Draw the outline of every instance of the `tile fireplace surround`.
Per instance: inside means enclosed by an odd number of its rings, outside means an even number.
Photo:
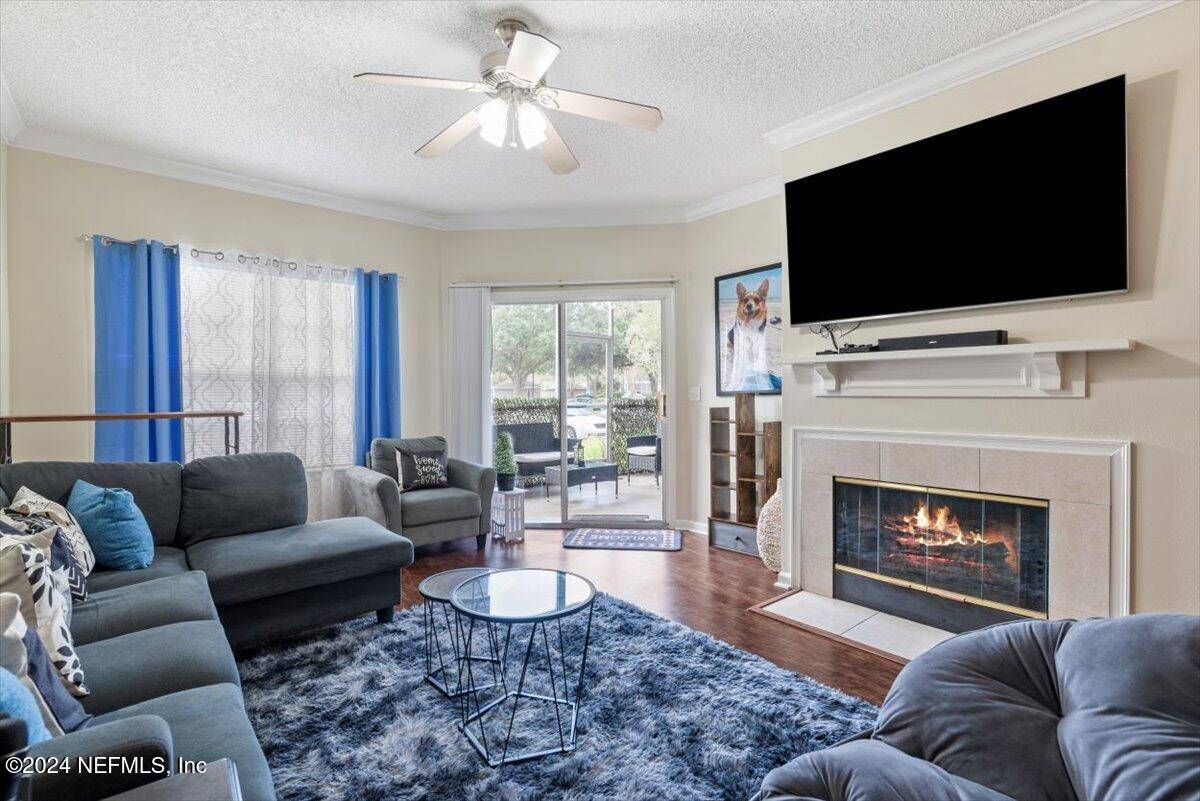
[[[1049,500],[1049,538],[1048,597],[1050,618],[1108,617],[1129,614],[1130,443],[979,435],[932,434],[793,427],[785,460],[790,466],[786,549],[780,583],[827,597],[833,597],[833,480],[836,476]]]

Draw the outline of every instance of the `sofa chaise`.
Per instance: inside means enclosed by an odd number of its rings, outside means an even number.
[[[76,480],[129,490],[146,519],[155,543],[153,564],[137,571],[95,571],[88,579],[90,590],[99,591],[196,570],[204,573],[231,647],[237,649],[376,611],[381,619],[390,619],[401,598],[401,569],[412,562],[412,543],[364,517],[308,522],[307,482],[303,466],[296,455],[285,453],[254,453],[197,459],[185,465],[171,462],[149,463],[31,462],[0,465],[0,504],[4,505],[23,486],[65,505]]]
[[[913,799],[955,801],[1162,801],[1200,798],[1200,616],[1144,614],[1114,619],[1026,621],[1003,624],[954,637],[913,660],[901,671],[884,701],[873,729],[828,749],[805,754],[768,774],[754,801],[907,801]]]

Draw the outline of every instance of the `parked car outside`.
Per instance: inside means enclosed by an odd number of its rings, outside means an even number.
[[[596,437],[604,438],[607,432],[607,419],[605,414],[594,414],[587,410],[573,410],[568,407],[567,418],[567,425],[568,437],[575,439],[586,439]]]

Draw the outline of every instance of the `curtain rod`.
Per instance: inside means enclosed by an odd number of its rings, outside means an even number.
[[[124,244],[136,244],[136,240],[124,240],[105,235],[82,234],[78,238],[80,242],[92,242],[95,236],[99,236],[102,245],[106,246],[114,242]],[[226,254],[222,251],[215,251],[203,250],[194,247],[190,249],[190,254],[194,257],[205,255],[213,256],[216,261],[223,261]],[[317,264],[307,264],[319,272],[324,269],[328,269],[333,273],[341,273],[346,276],[351,272],[350,268],[333,267]],[[270,266],[285,266],[294,272],[300,264],[295,261],[287,261],[272,257]],[[249,257],[238,253],[238,263],[243,264],[250,262],[258,266],[262,257],[258,256]],[[171,250],[178,250],[179,244],[164,245],[164,249]],[[396,274],[397,282],[404,282],[404,276]]]
[[[516,282],[454,282],[449,284],[449,288],[520,288],[553,287],[604,286],[618,286],[648,284],[677,284],[680,279],[673,277],[659,277],[657,278],[641,278],[618,280],[595,279],[591,280],[570,280],[566,279]]]
[[[114,242],[124,244],[136,244],[137,240],[124,240],[105,235],[99,235],[101,244],[106,246]],[[78,237],[78,241],[86,243],[93,241],[94,236],[90,234],[83,234]],[[164,244],[164,249],[173,250],[178,250],[179,244]]]

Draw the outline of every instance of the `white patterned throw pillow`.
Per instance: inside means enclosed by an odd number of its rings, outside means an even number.
[[[39,514],[23,514],[10,507],[0,510],[0,535],[27,536],[46,531],[53,531],[50,549],[51,569],[59,586],[66,586],[72,601],[88,600],[86,577],[73,552],[62,529],[48,516]]]
[[[59,529],[51,528],[27,535],[0,534],[0,592],[14,593],[22,600],[21,613],[29,627],[35,630],[67,690],[74,696],[89,695],[80,661],[75,651],[69,625],[71,602],[69,588],[51,569],[50,548]]]
[[[53,736],[77,730],[87,724],[92,716],[86,713],[79,701],[65,689],[38,634],[28,627],[21,608],[30,602],[14,593],[0,592],[0,669],[14,676],[31,694],[37,704],[47,730]]]
[[[60,528],[84,576],[90,575],[95,565],[95,556],[81,526],[73,515],[63,506],[40,495],[27,487],[22,486],[11,501],[9,508],[24,515],[40,515],[48,517]]]

